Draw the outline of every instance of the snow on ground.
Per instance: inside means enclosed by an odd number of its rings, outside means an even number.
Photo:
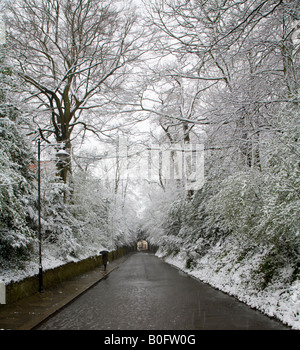
[[[235,297],[239,300],[260,311],[271,317],[275,317],[293,328],[300,330],[300,281],[296,280],[291,284],[286,284],[279,279],[268,285],[265,289],[257,288],[251,277],[251,273],[253,269],[260,261],[261,257],[258,253],[256,257],[248,260],[246,259],[239,263],[233,263],[234,259],[230,259],[230,254],[223,254],[223,258],[220,258],[220,253],[224,247],[219,245],[214,247],[204,256],[197,261],[196,265],[190,268],[186,268],[187,254],[183,251],[175,255],[166,256],[165,251],[159,250],[156,255],[164,259],[168,263],[175,266],[190,275],[214,287]],[[290,272],[285,270],[281,273],[285,275]]]
[[[197,260],[196,265],[190,268],[186,268],[187,252],[183,250],[180,253],[166,256],[166,252],[160,249],[156,255],[190,275],[216,288],[233,296],[252,307],[261,311],[271,317],[275,317],[295,329],[300,330],[300,281],[296,280],[291,284],[286,284],[280,278],[262,290],[257,288],[251,279],[251,272],[260,263],[262,256],[258,254],[250,259],[244,259],[240,263],[236,263],[236,258],[234,250],[227,250],[227,254],[224,255],[225,247],[221,245],[216,245],[201,258]],[[6,269],[0,271],[0,282],[7,284],[13,281],[19,281],[27,277],[38,274],[38,256],[37,261],[29,262],[22,268]],[[44,270],[54,268],[66,263],[67,261],[60,259],[49,252],[44,252],[43,263]],[[75,259],[70,257],[68,261],[76,261],[88,258],[88,253]],[[281,272],[284,277],[291,272],[286,269]]]

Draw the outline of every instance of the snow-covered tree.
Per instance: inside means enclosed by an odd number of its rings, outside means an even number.
[[[34,235],[28,224],[28,216],[27,205],[33,186],[33,174],[30,169],[30,165],[33,161],[33,155],[30,143],[23,132],[28,128],[28,124],[26,120],[19,109],[19,105],[16,101],[15,88],[14,81],[12,77],[12,67],[10,67],[6,59],[6,48],[2,45],[0,48],[0,259],[3,261],[17,261],[20,256],[24,256],[29,251],[32,244]]]
[[[133,62],[139,55],[137,39],[141,37],[134,28],[135,19],[134,10],[125,6],[121,6],[120,2],[89,0],[16,0],[8,2],[5,13],[8,33],[8,43],[11,47],[13,53],[12,58],[19,66],[18,73],[25,98],[32,106],[32,115],[39,131],[39,136],[48,143],[54,139],[56,143],[61,143],[70,152],[72,140],[79,135],[84,136],[87,131],[99,136],[105,130],[105,126],[110,119],[108,110],[104,108],[113,100],[116,90],[123,81],[127,65]],[[64,166],[62,176],[65,182],[68,167]]]
[[[169,58],[167,69],[160,71],[158,81],[152,90],[159,93],[150,95],[149,101],[161,104],[161,110],[153,109],[151,114],[166,118],[163,125],[166,133],[171,130],[179,113],[181,100],[170,79],[178,82],[178,87],[183,80],[191,80],[191,86],[197,82],[198,90],[198,104],[193,105],[195,118],[184,121],[191,126],[196,122],[205,123],[205,185],[202,190],[195,193],[191,203],[186,203],[184,199],[177,199],[169,202],[168,210],[161,215],[159,221],[166,250],[182,251],[193,244],[197,252],[206,251],[202,248],[230,236],[236,247],[246,250],[261,247],[267,256],[277,256],[267,261],[274,263],[275,269],[291,260],[296,272],[299,261],[298,222],[299,187],[298,134],[299,130],[297,109],[299,105],[299,40],[293,40],[299,15],[299,2],[249,0],[220,2],[196,0],[180,1],[155,1],[150,11],[152,24],[155,28],[155,55]],[[161,82],[169,79],[169,98],[164,98]],[[154,202],[149,208],[155,207]]]

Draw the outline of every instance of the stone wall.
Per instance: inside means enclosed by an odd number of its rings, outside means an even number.
[[[102,265],[102,259],[101,255],[99,256],[93,256],[83,260],[76,262],[70,262],[66,264],[49,270],[43,271],[43,285],[45,289],[81,274],[91,270]],[[33,294],[37,292],[39,287],[38,279],[38,275],[35,275],[18,282],[12,282],[6,286],[6,304],[9,304],[20,299]],[[116,250],[109,253],[108,257],[110,262],[125,255],[134,249],[130,247],[121,247]]]

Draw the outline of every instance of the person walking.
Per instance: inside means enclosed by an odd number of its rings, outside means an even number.
[[[100,250],[100,254],[102,255],[102,260],[104,267],[104,271],[106,271],[108,260],[108,254],[109,252],[105,250],[101,251]]]

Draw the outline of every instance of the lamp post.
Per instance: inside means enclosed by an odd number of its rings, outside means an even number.
[[[38,167],[37,171],[38,179],[38,229],[39,254],[39,271],[38,276],[39,286],[39,290],[40,294],[44,290],[43,285],[43,277],[42,256],[42,244],[41,223],[41,158],[41,143],[39,138],[38,143]],[[56,153],[56,157],[60,160],[64,162],[69,157],[69,153],[62,149],[61,149]]]
[[[41,150],[40,147],[40,140],[38,140],[38,232],[39,252],[39,292],[43,292],[43,276],[42,261],[41,232],[41,178],[40,159]]]

